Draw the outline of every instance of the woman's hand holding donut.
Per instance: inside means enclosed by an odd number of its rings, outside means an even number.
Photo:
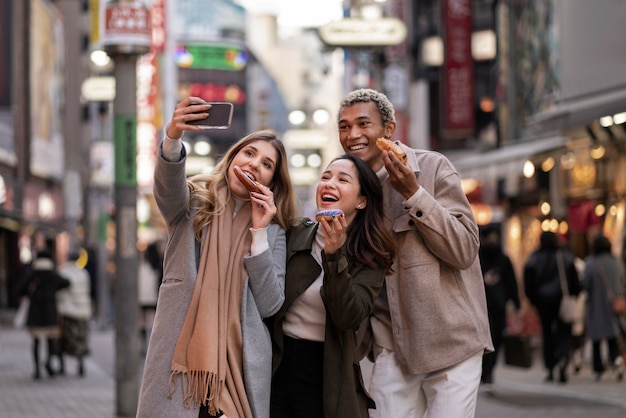
[[[348,227],[346,219],[343,213],[339,213],[338,215],[334,216],[329,221],[327,216],[321,216],[319,222],[324,234],[324,252],[327,254],[333,254],[340,249],[344,242]]]
[[[259,229],[266,228],[271,222],[277,213],[277,209],[274,200],[273,193],[271,189],[258,183],[259,192],[251,192],[250,194],[252,209],[252,228]]]

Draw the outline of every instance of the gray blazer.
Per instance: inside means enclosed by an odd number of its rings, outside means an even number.
[[[587,292],[586,315],[587,337],[593,341],[597,341],[607,338],[614,338],[620,335],[619,319],[612,311],[607,289],[604,283],[599,269],[601,268],[613,295],[625,295],[625,276],[623,263],[609,252],[593,256],[588,256],[585,260],[585,266],[583,274],[582,285]]]
[[[183,147],[180,162],[168,162],[163,157],[159,146],[159,156],[155,171],[154,196],[167,226],[168,238],[164,259],[163,281],[159,293],[155,318],[145,363],[137,413],[137,418],[158,417],[197,418],[199,412],[197,408],[184,408],[180,377],[171,399],[167,398],[171,362],[177,339],[185,318],[196,280],[196,246],[192,221],[194,216],[186,216],[185,210],[189,199],[189,192],[186,182],[185,165],[186,155]],[[286,243],[285,232],[279,225],[271,224],[268,228],[269,250],[255,256],[248,255],[243,259],[248,273],[242,297],[243,366],[246,392],[254,418],[269,418],[269,407],[271,379],[272,350],[270,336],[263,319],[276,313],[283,304],[286,257]]]

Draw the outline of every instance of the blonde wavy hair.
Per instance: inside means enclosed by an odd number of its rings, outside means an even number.
[[[196,214],[193,222],[196,240],[200,241],[203,229],[211,223],[214,217],[223,213],[228,202],[232,197],[230,190],[227,186],[227,172],[234,158],[244,147],[253,142],[260,141],[265,141],[271,144],[278,154],[275,171],[270,185],[274,195],[274,200],[277,210],[274,221],[286,230],[296,223],[296,199],[289,173],[285,148],[283,143],[272,130],[260,130],[252,133],[242,138],[232,146],[218,163],[210,174],[201,174],[190,177],[187,181],[190,192],[188,211],[196,210]],[[218,192],[224,186],[228,190],[226,201],[221,201]]]

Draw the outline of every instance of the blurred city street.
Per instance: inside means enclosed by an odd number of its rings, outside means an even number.
[[[87,372],[84,378],[76,377],[76,363],[71,359],[66,360],[66,375],[52,378],[44,376],[38,381],[32,379],[32,364],[30,352],[30,338],[26,331],[13,329],[5,314],[0,330],[0,418],[110,418],[115,417],[114,340],[114,329],[93,330],[91,334],[91,353],[86,362]],[[518,369],[498,364],[495,373],[496,382],[491,393],[482,392],[479,396],[476,418],[539,418],[556,417],[581,418],[588,417],[617,418],[626,416],[626,382],[617,383],[612,373],[606,373],[601,382],[595,382],[588,364],[565,385],[543,383],[544,372],[537,356],[531,369]],[[365,376],[369,372],[368,367],[370,363],[363,364]]]
[[[541,323],[537,313],[543,304],[533,300],[528,261],[541,246],[541,235],[549,231],[580,264],[578,274],[591,301],[595,300],[589,284],[595,275],[596,236],[608,239],[617,279],[608,298],[625,293],[626,235],[626,61],[624,41],[625,0],[0,0],[0,418],[123,418],[135,414],[136,374],[145,364],[133,337],[150,322],[164,275],[164,247],[168,249],[166,273],[179,261],[172,232],[180,230],[166,214],[154,173],[168,158],[161,144],[182,146],[186,177],[210,186],[216,177],[231,197],[230,156],[240,153],[233,145],[248,135],[267,130],[276,134],[282,146],[268,182],[277,202],[297,201],[297,211],[278,207],[272,222],[316,214],[319,185],[328,164],[345,152],[364,159],[384,179],[384,215],[401,249],[413,249],[407,238],[425,248],[418,261],[399,253],[394,263],[407,271],[438,262],[459,272],[485,230],[497,230],[499,253],[493,267],[481,269],[489,306],[494,307],[489,295],[517,294],[502,301],[520,308],[513,324],[505,317],[508,332],[539,338]],[[27,331],[13,327],[13,317],[23,298],[40,285],[26,286],[41,251],[59,266],[79,252],[81,267],[89,273],[90,312],[80,318],[93,318],[85,375],[79,377],[77,360],[68,357],[64,375],[33,377],[32,342]],[[476,418],[626,417],[626,380],[619,382],[610,370],[596,382],[588,349],[583,369],[565,384],[545,383],[539,342],[533,346],[534,365],[527,369],[506,366],[501,352],[490,389],[480,388]],[[384,136],[416,156],[400,178],[383,170],[376,141]],[[344,118],[350,92],[371,90],[382,92],[391,104],[366,117]],[[208,104],[229,103],[229,124],[188,127],[197,97]],[[438,320],[429,334],[455,337],[454,342],[472,340],[452,332],[472,330],[451,321],[478,317],[465,310],[450,317],[450,332],[438,328],[449,321],[407,296],[407,307]],[[220,214],[221,199],[210,198],[207,224]],[[414,353],[453,359],[438,349],[422,350],[409,346]],[[399,304],[391,291],[387,306],[404,308],[405,291],[399,291]],[[421,161],[436,153],[442,158],[431,171]],[[193,213],[199,193],[180,205]],[[394,339],[410,333],[401,323],[394,330]],[[571,282],[553,292],[577,294]],[[406,199],[394,214],[393,194]],[[363,360],[363,372],[366,383],[373,364]],[[438,294],[447,297],[451,287],[436,285]],[[427,300],[445,310],[457,305]],[[430,235],[447,245],[428,245]],[[374,107],[357,99],[357,107]],[[589,321],[588,332],[600,329]],[[197,208],[202,220],[204,201]],[[435,347],[459,348],[452,343]],[[471,288],[482,292],[481,282]]]

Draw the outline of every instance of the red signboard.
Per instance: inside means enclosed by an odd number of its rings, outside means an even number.
[[[13,44],[12,39],[12,26],[11,22],[12,18],[11,2],[5,1],[0,1],[0,107],[11,108],[12,62],[12,48]]]
[[[159,53],[164,51],[166,35],[166,26],[165,19],[166,21],[165,8],[165,0],[153,0],[152,4],[151,17],[152,34],[151,45],[152,52],[156,52]]]
[[[119,5],[106,8],[105,30],[107,33],[116,34],[149,34],[150,28],[148,17],[149,17],[149,13],[147,9],[143,7],[137,7],[130,5]]]
[[[443,86],[442,90],[444,95],[442,102],[443,109],[442,133],[445,138],[460,138],[471,134],[474,130],[474,72],[471,51],[472,19],[472,0],[443,0],[444,32],[444,50],[445,56],[443,68]]]
[[[151,30],[151,25],[150,12],[147,8],[137,4],[115,4],[111,5],[107,5],[104,16],[103,33],[102,39],[104,45],[144,46],[150,45],[152,35]]]

